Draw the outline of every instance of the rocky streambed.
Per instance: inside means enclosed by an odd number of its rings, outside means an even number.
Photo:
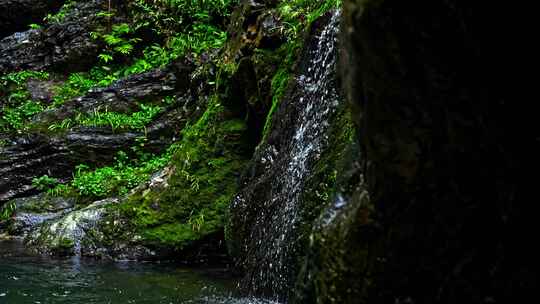
[[[294,303],[511,303],[535,293],[538,276],[531,266],[539,254],[530,245],[536,212],[524,201],[531,187],[521,170],[538,161],[526,158],[524,150],[538,152],[538,136],[529,134],[526,104],[516,100],[515,65],[506,63],[501,58],[519,58],[513,43],[501,43],[501,34],[508,32],[507,6],[446,0],[408,2],[387,0],[127,1],[76,1],[0,0],[0,238],[0,303],[274,303],[256,297]],[[255,298],[230,296],[232,290]]]

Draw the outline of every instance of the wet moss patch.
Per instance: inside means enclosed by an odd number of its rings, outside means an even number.
[[[198,121],[182,130],[182,138],[178,150],[172,158],[172,169],[165,185],[156,189],[148,189],[133,195],[119,207],[123,214],[130,219],[136,229],[147,242],[163,245],[172,246],[180,249],[192,242],[217,231],[223,229],[226,209],[237,189],[237,178],[245,167],[250,157],[250,148],[246,137],[247,129],[244,120],[236,117],[218,102],[217,98],[212,98],[206,111]]]

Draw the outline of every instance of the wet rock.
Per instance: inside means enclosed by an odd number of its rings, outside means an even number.
[[[337,168],[339,175],[335,194],[329,196],[330,204],[325,207],[318,218],[313,221],[313,228],[309,236],[309,242],[306,250],[307,254],[302,263],[297,281],[296,290],[292,298],[292,303],[324,303],[328,302],[345,303],[368,303],[361,290],[371,285],[371,274],[387,261],[384,256],[369,256],[373,244],[365,240],[372,240],[380,231],[380,226],[373,216],[375,208],[371,199],[363,170],[363,163],[358,157],[360,152],[357,144],[349,146]]]
[[[286,39],[283,34],[284,32],[284,26],[277,16],[277,13],[273,10],[278,2],[271,0],[261,1],[243,1],[241,5],[235,11],[232,16],[228,31],[231,36],[228,46],[228,56],[234,59],[251,54],[255,48],[266,49],[277,49]]]
[[[67,177],[75,164],[68,161],[70,158],[70,152],[66,145],[57,144],[49,140],[49,138],[43,135],[35,134],[24,136],[6,139],[7,142],[4,147],[0,147],[0,205],[13,198],[35,194],[36,190],[32,186],[32,178],[44,175],[60,177]]]
[[[488,13],[481,2],[445,1],[410,2],[349,0],[345,2],[343,39],[344,47],[341,58],[342,78],[346,96],[353,108],[360,147],[348,157],[351,163],[341,176],[344,181],[341,195],[325,213],[327,220],[321,219],[312,236],[311,252],[305,278],[309,285],[306,302],[331,303],[498,303],[525,302],[536,294],[538,275],[530,268],[538,259],[538,251],[530,246],[530,231],[536,224],[536,214],[528,196],[534,187],[523,176],[536,171],[538,161],[536,156],[529,158],[527,151],[538,152],[537,135],[529,132],[526,103],[514,93],[521,88],[514,80],[519,64],[507,59],[522,56],[511,37],[501,45],[500,33],[520,32],[512,15],[516,9],[503,4],[492,4]]]
[[[47,13],[51,13],[60,8],[64,1],[62,0],[0,0],[0,39],[15,32],[20,32],[28,29],[29,24],[36,23],[40,23]]]
[[[124,204],[135,196],[152,191],[163,191],[169,187],[169,183],[174,169],[167,167],[159,172],[155,173],[150,180],[133,189],[126,197],[107,199],[95,202],[86,207],[76,210],[70,209],[66,212],[58,213],[53,217],[45,213],[43,217],[50,216],[31,228],[30,233],[24,234],[26,246],[33,250],[42,254],[65,256],[75,255],[96,258],[115,260],[149,260],[172,259],[180,260],[191,264],[206,263],[223,263],[228,262],[228,257],[224,254],[225,248],[222,231],[211,233],[192,242],[189,246],[174,247],[149,240],[133,224],[133,218],[128,217],[121,211]]]
[[[230,224],[231,252],[236,259],[237,265],[244,275],[241,285],[246,291],[253,292],[275,297],[286,298],[294,285],[301,257],[305,254],[306,233],[325,202],[306,199],[306,192],[316,192],[310,186],[310,177],[327,166],[332,167],[334,160],[325,157],[328,151],[339,150],[329,139],[333,132],[331,126],[336,125],[339,118],[338,113],[344,104],[336,88],[337,37],[339,20],[339,12],[331,12],[314,24],[305,44],[294,78],[272,119],[272,127],[266,140],[258,148],[253,158],[251,166],[243,179],[241,190],[232,203],[230,211],[231,217]],[[339,129],[343,130],[344,125],[339,125]]]
[[[75,204],[75,200],[71,198],[51,197],[42,194],[36,196],[17,199],[12,201],[16,206],[16,212],[9,221],[7,230],[11,236],[23,237],[43,223],[60,217],[73,210]]]
[[[236,111],[244,113],[247,117],[253,143],[260,142],[267,115],[272,105],[272,89],[271,85],[272,79],[284,58],[290,55],[288,50],[280,49],[286,41],[284,26],[275,9],[277,1],[243,1],[241,5],[234,11],[228,31],[231,36],[226,46],[224,58],[228,63],[236,67],[229,81],[225,86],[231,93],[228,100],[223,101],[230,107],[234,107]]]
[[[276,13],[272,12],[267,13],[262,15],[257,18],[257,23],[256,25],[258,29],[257,34],[255,41],[255,47],[262,49],[275,49],[279,47],[285,41],[285,37],[283,35],[285,28],[278,17]]]
[[[27,69],[32,70],[41,70],[52,69],[65,73],[84,70],[92,66],[97,60],[99,46],[97,42],[90,37],[90,32],[96,30],[102,20],[96,14],[107,8],[107,1],[103,0],[77,2],[59,23],[46,24],[42,29],[34,29],[12,35],[0,40],[0,74]]]
[[[79,210],[73,211],[57,219],[49,221],[42,225],[31,234],[29,234],[25,240],[26,244],[41,253],[56,255],[64,255],[81,254],[82,246],[82,242],[88,242],[88,238],[92,236],[91,232],[95,229],[106,212],[106,208],[112,204],[117,203],[118,199],[107,199],[95,202],[88,206]]]
[[[36,116],[34,120],[36,124],[48,124],[52,122],[57,122],[74,116],[79,113],[88,114],[92,113],[96,110],[107,110],[111,112],[130,113],[139,109],[137,103],[152,100],[158,100],[166,96],[170,96],[179,91],[185,94],[190,85],[188,78],[193,68],[183,64],[178,73],[174,72],[172,67],[168,69],[156,69],[152,71],[141,74],[131,75],[114,83],[110,87],[94,89],[84,96],[76,98],[65,103],[60,107],[43,112]]]
[[[190,84],[188,78],[192,69],[178,63],[167,70],[157,70],[139,75],[134,75],[119,81],[108,88],[96,90],[80,98],[74,99],[59,108],[39,114],[33,123],[47,127],[50,123],[61,121],[78,113],[88,113],[100,108],[106,108],[110,111],[130,112],[137,108],[137,102],[145,100],[154,100],[174,94],[179,94],[179,107],[168,109],[147,126],[146,131],[117,131],[110,128],[78,127],[59,134],[35,133],[16,136],[5,136],[0,151],[0,204],[14,198],[35,194],[36,190],[32,185],[32,178],[46,175],[64,180],[71,178],[74,167],[82,162],[99,166],[111,163],[117,151],[127,150],[135,143],[137,138],[146,137],[145,149],[149,152],[158,153],[164,150],[178,135],[177,131],[184,126],[194,109]]]
[[[73,169],[76,165],[83,163],[100,166],[112,163],[117,151],[126,151],[135,143],[136,139],[144,136],[148,139],[145,144],[146,151],[156,153],[163,151],[175,138],[177,128],[181,128],[187,120],[184,112],[173,112],[163,115],[147,128],[147,133],[141,132],[130,132],[116,133],[109,129],[103,128],[83,128],[69,131],[62,135],[55,135],[51,136],[38,134],[28,135],[11,139],[10,144],[0,149],[0,204],[11,199],[35,194],[37,190],[32,185],[32,179],[45,175],[52,176],[61,180],[69,179],[72,175]]]
[[[55,89],[60,83],[56,81],[47,81],[31,79],[27,82],[26,87],[31,99],[33,100],[42,102],[46,104],[52,102],[53,97],[55,92]]]

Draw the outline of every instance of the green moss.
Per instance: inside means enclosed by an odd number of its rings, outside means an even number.
[[[298,53],[301,48],[300,40],[294,40],[296,41],[289,42],[283,45],[277,53],[284,54],[285,58],[280,65],[279,69],[277,70],[272,79],[271,84],[272,103],[267,115],[263,131],[263,141],[265,140],[272,125],[272,118],[280,103],[280,102],[284,95],[294,71],[294,65],[298,58]]]
[[[32,197],[24,199],[24,203],[16,202],[17,208],[17,212],[43,213],[55,212],[58,211],[58,207],[59,201],[64,199],[45,196],[41,196],[37,197]]]
[[[341,5],[341,0],[327,0],[323,1],[309,0],[297,0],[293,1],[282,1],[278,6],[277,10],[287,28],[286,32],[287,38],[287,42],[276,52],[285,58],[281,63],[278,69],[272,79],[271,85],[272,103],[267,115],[263,132],[263,141],[265,140],[272,125],[272,118],[280,103],[288,86],[294,70],[296,61],[298,60],[299,52],[302,46],[303,33],[308,31],[312,23],[318,18],[328,11]]]
[[[72,239],[66,238],[62,238],[58,241],[57,245],[57,249],[61,251],[67,251],[72,250],[74,246],[74,242]]]
[[[277,8],[279,14],[285,25],[287,25],[286,34],[293,39],[300,36],[299,34],[306,29],[308,29],[311,23],[328,11],[341,5],[341,0],[289,0],[285,1],[280,1]]]
[[[70,256],[74,254],[75,245],[75,241],[73,239],[66,237],[60,237],[56,239],[48,237],[44,235],[38,240],[45,246],[49,246],[47,252],[50,254],[57,256]]]
[[[173,170],[166,187],[147,191],[132,196],[119,207],[147,242],[182,248],[191,242],[223,228],[226,209],[237,189],[237,178],[249,160],[250,154],[245,135],[247,129],[244,121],[231,116],[225,107],[218,103],[217,98],[212,98],[206,111],[196,123],[182,130],[182,139],[177,150],[172,159]]]
[[[350,114],[349,110],[342,106],[337,114],[335,119],[332,124],[331,132],[329,137],[331,140],[330,145],[332,148],[325,151],[316,165],[313,173],[307,183],[308,189],[304,194],[302,201],[306,202],[311,205],[304,209],[309,210],[316,210],[320,211],[321,206],[327,206],[333,198],[336,190],[336,185],[337,169],[340,165],[346,150],[353,141],[355,137],[355,129]]]

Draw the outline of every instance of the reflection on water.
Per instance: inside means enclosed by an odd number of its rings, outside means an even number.
[[[140,303],[156,304],[183,303],[270,303],[253,299],[235,299],[232,294],[234,280],[222,269],[189,269],[170,263],[108,263],[77,258],[61,260],[53,260],[25,255],[20,251],[20,246],[13,242],[0,242],[0,304],[58,304],[63,303],[78,304],[97,303],[101,304]]]

